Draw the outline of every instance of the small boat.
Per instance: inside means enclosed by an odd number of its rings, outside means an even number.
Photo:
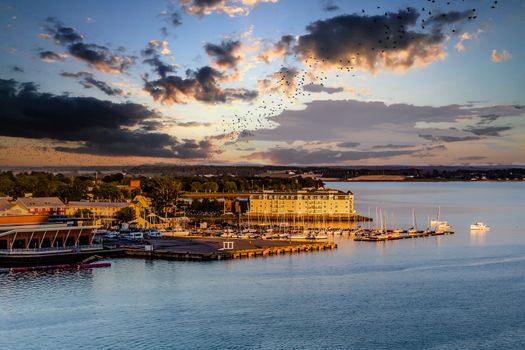
[[[482,222],[476,222],[475,224],[471,224],[470,226],[470,230],[473,231],[486,231],[490,230],[490,226],[487,225]]]

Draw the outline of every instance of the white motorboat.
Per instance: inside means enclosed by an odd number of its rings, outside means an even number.
[[[490,226],[487,225],[482,222],[476,222],[475,224],[471,224],[470,226],[470,230],[473,231],[486,231],[490,230]]]

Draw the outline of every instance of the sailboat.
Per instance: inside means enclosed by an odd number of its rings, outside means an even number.
[[[442,234],[446,233],[453,232],[452,226],[446,221],[444,221],[440,220],[440,206],[438,206],[438,211],[437,215],[436,220],[431,220],[430,223],[430,228],[437,234]]]
[[[415,208],[413,208],[413,213],[412,218],[413,220],[412,227],[408,230],[408,234],[411,235],[416,235],[417,233],[417,225],[416,221]]]

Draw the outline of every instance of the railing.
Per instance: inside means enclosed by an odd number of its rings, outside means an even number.
[[[32,253],[43,252],[41,253],[49,252],[53,252],[72,251],[70,252],[80,251],[88,249],[100,249],[104,248],[102,244],[93,244],[89,245],[80,245],[76,246],[56,247],[37,248],[19,249],[0,249],[0,253],[4,254],[27,253]]]

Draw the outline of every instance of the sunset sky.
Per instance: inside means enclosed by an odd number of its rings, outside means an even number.
[[[44,1],[0,1],[0,165],[121,165],[155,163],[190,164],[227,164],[240,163],[298,165],[399,165],[525,164],[525,45],[525,2],[521,0],[482,1],[478,0],[393,1],[263,0],[97,1],[62,0]]]

